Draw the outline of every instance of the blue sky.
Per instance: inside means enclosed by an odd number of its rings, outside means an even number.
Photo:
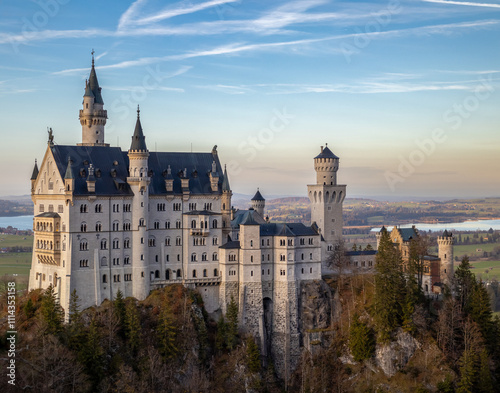
[[[325,142],[340,158],[339,182],[348,184],[348,196],[437,197],[499,196],[500,177],[500,81],[500,2],[431,0],[387,1],[326,1],[322,0],[268,1],[205,0],[179,1],[140,0],[136,1],[0,0],[0,103],[2,122],[0,157],[2,195],[27,194],[34,159],[42,160],[47,140],[47,127],[53,127],[56,144],[76,144],[82,139],[78,115],[91,62],[90,50],[95,49],[97,73],[109,119],[106,128],[106,142],[128,149],[135,122],[137,104],[141,105],[141,119],[150,151],[210,151],[216,143],[222,163],[227,163],[233,191],[250,194],[258,187],[267,195],[306,195],[306,184],[314,182],[313,158]]]

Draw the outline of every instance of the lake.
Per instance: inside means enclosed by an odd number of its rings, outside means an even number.
[[[11,227],[16,228],[19,230],[25,230],[32,229],[33,227],[33,216],[31,215],[27,215],[23,216],[3,217],[0,217],[0,227],[4,227],[5,228],[9,226],[13,226]]]
[[[422,223],[408,224],[400,225],[401,228],[411,228],[414,224],[419,231],[426,231],[441,232],[445,230],[452,231],[486,231],[491,228],[494,230],[500,230],[500,219],[493,220],[480,220],[468,221],[457,223],[434,223],[436,224]],[[373,228],[372,231],[380,231],[380,228]],[[390,226],[389,229],[393,229]]]
[[[492,228],[495,230],[500,230],[500,219],[494,220],[482,220],[468,221],[457,223],[438,223],[434,224],[424,223],[407,224],[399,226],[402,228],[409,228],[413,225],[415,225],[419,231],[432,231],[441,232],[445,230],[458,231],[474,231],[478,230],[482,231],[486,231]],[[24,216],[6,217],[0,217],[0,227],[6,227],[11,226],[20,230],[32,229],[33,221],[33,216],[29,215]],[[381,228],[373,228],[372,231],[379,231]]]

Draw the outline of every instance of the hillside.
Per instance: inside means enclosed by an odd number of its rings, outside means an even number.
[[[491,310],[477,314],[472,303],[463,308],[452,297],[442,301],[414,298],[410,313],[404,312],[410,319],[397,320],[384,340],[379,310],[376,294],[377,277],[366,274],[342,274],[325,278],[328,285],[316,282],[301,286],[300,324],[304,343],[299,366],[286,382],[276,377],[271,358],[261,357],[254,340],[236,330],[237,311],[230,305],[225,320],[205,313],[200,295],[179,285],[173,285],[152,292],[146,300],[139,302],[132,298],[105,301],[101,306],[79,311],[74,296],[70,313],[71,323],[63,326],[53,293],[34,291],[17,299],[16,324],[18,335],[16,359],[17,387],[5,391],[62,392],[283,392],[372,392],[454,392],[464,381],[463,357],[468,345],[464,338],[470,335],[476,342],[474,372],[492,383],[498,370],[498,337],[481,338],[482,330],[488,328],[494,336],[499,323],[491,321]],[[1,314],[1,358],[6,359],[6,305]],[[397,292],[404,297],[408,290],[404,285]],[[4,291],[1,304],[7,305]],[[484,390],[459,390],[464,393]]]

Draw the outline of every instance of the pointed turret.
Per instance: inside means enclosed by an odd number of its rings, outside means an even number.
[[[75,181],[73,172],[72,167],[72,161],[70,157],[68,157],[68,161],[67,168],[65,174],[64,180],[65,186],[65,192],[67,196],[69,196],[73,193],[74,189],[74,185]]]
[[[37,164],[37,160],[35,158],[35,163],[31,177],[31,194],[33,195],[35,192],[35,183],[38,176],[39,172]]]
[[[107,111],[103,109],[103,101],[94,65],[94,53],[92,50],[92,65],[89,77],[89,79],[85,81],[85,90],[83,98],[83,109],[80,110],[79,117],[82,128],[82,143],[79,145],[94,146],[107,146],[104,142],[104,129],[107,119]]]
[[[147,147],[145,141],[145,136],[144,136],[142,127],[140,119],[140,109],[138,105],[137,114],[137,119],[134,133],[132,137],[132,142],[129,150],[132,151],[147,151]]]
[[[230,187],[227,173],[227,169],[225,165],[224,172],[223,178],[224,176],[222,187],[222,191],[230,191]]]
[[[264,217],[265,202],[265,198],[261,194],[259,189],[257,189],[257,191],[253,198],[251,199],[251,203],[254,210],[263,217]]]
[[[74,179],[74,175],[72,169],[72,162],[70,157],[68,157],[68,163],[67,168],[66,170],[64,179]]]
[[[36,180],[38,175],[39,171],[37,164],[37,160],[35,158],[35,162],[33,170],[31,177],[31,180]]]
[[[226,165],[225,164],[224,168],[222,188],[222,196],[221,200],[222,204],[221,209],[223,224],[223,234],[226,240],[228,239],[231,229],[231,221],[233,217],[232,210],[231,202],[232,192],[230,188]]]
[[[104,103],[101,94],[101,89],[99,85],[94,65],[94,56],[92,52],[92,65],[88,84],[95,98],[95,99],[94,103],[103,105]]]

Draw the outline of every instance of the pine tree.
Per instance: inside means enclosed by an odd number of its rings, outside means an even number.
[[[226,347],[226,329],[227,327],[223,315],[221,315],[218,321],[217,326],[216,340],[215,344],[217,350],[223,352]]]
[[[375,290],[374,302],[375,310],[374,318],[381,343],[389,340],[391,332],[401,323],[402,309],[405,293],[405,283],[402,271],[402,260],[399,250],[395,248],[387,231],[384,229],[381,235],[378,252],[376,259]]]
[[[79,323],[80,321],[81,314],[79,309],[80,305],[79,297],[77,294],[77,292],[75,288],[71,293],[70,297],[69,310],[69,323],[72,324]]]
[[[490,301],[490,298],[484,285],[482,282],[478,282],[473,286],[470,297],[467,302],[467,310],[472,320],[478,324],[484,340],[489,344],[490,339],[492,339],[492,313]]]
[[[78,354],[79,361],[84,365],[86,372],[90,377],[93,387],[93,391],[97,391],[97,387],[104,376],[104,351],[101,345],[99,331],[95,319],[93,319],[85,336],[85,339],[82,344]]]
[[[463,308],[467,311],[469,297],[474,288],[476,284],[475,275],[470,271],[470,267],[469,258],[466,256],[464,256],[459,266],[456,270],[454,275],[456,279],[456,291],[460,302]]]
[[[238,336],[237,338],[238,332],[238,307],[235,301],[233,296],[231,296],[231,300],[227,308],[226,317],[227,321],[226,340],[227,340],[226,344],[228,349],[231,350],[235,348],[237,344]]]
[[[32,318],[35,314],[35,308],[31,299],[32,298],[29,298],[23,309],[23,310],[25,314],[28,319]]]
[[[46,323],[46,327],[45,334],[55,334],[59,333],[62,329],[63,323],[64,312],[56,298],[53,286],[49,284],[49,287],[45,291],[42,298],[41,309],[41,313],[43,318]]]
[[[176,356],[178,349],[175,343],[176,338],[177,334],[177,330],[174,323],[172,312],[167,302],[168,301],[164,301],[162,310],[160,314],[159,319],[157,331],[158,347],[159,352],[162,356],[164,360],[170,359]]]
[[[416,328],[413,319],[413,314],[415,310],[415,306],[421,301],[422,295],[421,284],[419,284],[419,278],[422,271],[421,260],[419,250],[419,245],[416,240],[411,240],[410,243],[409,257],[407,265],[407,270],[405,275],[406,283],[406,287],[404,303],[402,304],[403,318],[402,325],[404,330],[410,333],[414,332]]]
[[[79,308],[79,298],[75,289],[71,293],[70,297],[69,310],[69,323],[66,330],[67,335],[68,345],[71,349],[79,350],[83,344],[85,335],[85,333],[80,311]]]
[[[460,369],[460,379],[458,383],[456,393],[473,393],[476,391],[475,388],[477,381],[476,354],[473,349],[465,349],[459,361]]]
[[[252,373],[258,373],[261,369],[261,363],[260,352],[258,347],[255,341],[253,336],[249,335],[246,341],[246,362],[249,369]]]
[[[489,366],[489,358],[486,349],[483,349],[480,353],[479,358],[479,362],[478,385],[478,392],[483,393],[494,393],[494,387],[492,378]]]
[[[119,325],[119,329],[118,334],[123,338],[125,338],[126,332],[126,307],[122,292],[118,289],[115,299],[113,303],[113,308],[116,315],[118,319]]]
[[[134,302],[127,302],[126,308],[125,325],[126,329],[125,332],[126,338],[132,353],[136,354],[139,348],[140,344],[140,340],[141,328],[139,316],[137,308]]]
[[[349,334],[349,348],[352,354],[355,361],[359,362],[369,358],[373,355],[375,348],[375,341],[371,329],[364,323],[359,320],[359,316],[355,314],[352,322],[351,323]]]

